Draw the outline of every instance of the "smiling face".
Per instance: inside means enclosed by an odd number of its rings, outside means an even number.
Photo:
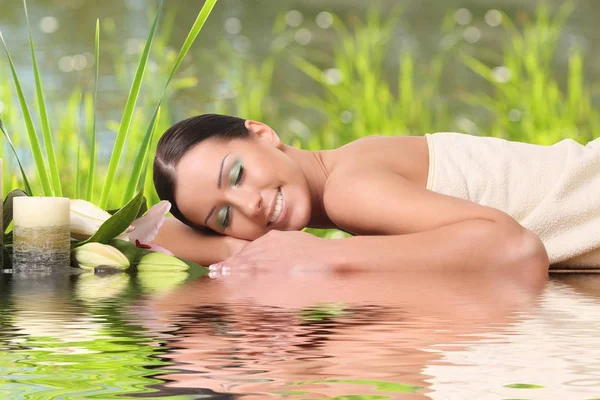
[[[206,226],[219,233],[253,241],[270,230],[300,230],[307,226],[311,215],[310,194],[305,176],[297,162],[285,153],[276,133],[265,124],[247,121],[246,125],[250,132],[249,138],[225,140],[210,138],[193,147],[178,163],[176,173],[176,190],[175,197],[178,208],[187,219],[198,226]]]

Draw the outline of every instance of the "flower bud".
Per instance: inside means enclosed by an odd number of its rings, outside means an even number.
[[[189,269],[189,265],[185,262],[173,256],[158,252],[152,252],[143,256],[140,260],[137,266],[138,271],[186,271]]]
[[[111,217],[111,214],[104,210],[87,201],[79,199],[70,200],[70,224],[71,236],[76,239],[84,240],[95,234],[103,223]],[[128,241],[128,239],[124,234],[118,237]]]
[[[73,255],[80,268],[93,270],[96,266],[103,265],[124,269],[128,268],[130,266],[130,262],[126,256],[120,251],[112,246],[95,242],[91,242],[78,247],[73,250]]]
[[[78,276],[76,284],[75,293],[77,297],[84,301],[94,302],[116,297],[120,295],[128,287],[130,279],[129,275],[125,273],[120,273],[107,276],[101,276],[97,275],[92,272],[84,272]]]
[[[139,271],[136,276],[140,285],[144,291],[151,293],[164,293],[173,290],[185,282],[189,276],[187,272],[179,271]]]

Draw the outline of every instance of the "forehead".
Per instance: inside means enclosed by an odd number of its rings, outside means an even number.
[[[178,164],[176,171],[176,190],[175,197],[179,210],[191,221],[199,224],[203,222],[205,216],[213,205],[218,191],[217,182],[219,172],[223,158],[229,153],[231,149],[227,142],[209,139],[195,146],[184,155]]]

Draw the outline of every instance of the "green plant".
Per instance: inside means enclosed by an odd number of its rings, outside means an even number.
[[[26,101],[17,72],[1,32],[0,37],[5,48],[15,88],[27,130],[30,150],[36,164],[36,183],[41,185],[41,192],[35,186],[31,187],[31,194],[41,194],[46,196],[63,195],[63,185],[59,176],[59,159],[63,162],[77,156],[78,173],[69,174],[62,164],[62,179],[74,180],[72,194],[85,193],[85,199],[94,200],[94,191],[97,180],[96,174],[105,172],[95,164],[97,160],[96,137],[96,102],[98,87],[98,59],[100,55],[100,30],[98,21],[96,25],[95,48],[96,63],[95,78],[95,87],[92,95],[83,96],[76,91],[69,101],[67,117],[63,120],[67,126],[59,130],[61,150],[57,153],[54,146],[48,120],[48,108],[45,100],[41,76],[37,63],[33,38],[30,33],[30,47],[36,82],[36,94],[44,140],[43,144],[38,138],[32,115]],[[144,186],[149,157],[152,150],[153,137],[160,112],[162,102],[168,87],[215,5],[218,0],[207,0],[199,13],[171,67],[163,89],[151,115],[144,134],[138,136],[143,147],[134,151],[135,157],[131,167],[134,173],[120,178],[117,172],[134,118],[135,107],[141,88],[152,44],[154,40],[164,1],[161,0],[137,67],[115,141],[98,202],[104,208],[116,204],[117,200],[111,197],[111,191],[117,180],[124,179],[126,183],[121,192],[125,195],[119,200],[120,205],[131,199],[136,191]],[[78,140],[64,140],[64,135],[77,139],[76,130],[80,108],[84,110],[83,114],[89,123],[83,125],[91,128],[89,144],[79,148]],[[88,159],[86,189],[82,190],[81,158]],[[27,4],[23,1],[28,27]],[[3,130],[5,135],[9,137],[7,132]],[[19,158],[17,151],[14,155]]]
[[[397,60],[398,69],[396,87],[386,76],[385,71],[390,51],[390,42],[399,19],[399,13],[395,12],[384,18],[376,9],[370,9],[365,22],[358,22],[351,28],[334,15],[334,26],[338,39],[333,48],[333,56],[320,62],[327,67],[321,68],[303,58],[293,57],[293,64],[322,87],[325,95],[297,95],[295,101],[301,106],[311,109],[324,116],[325,121],[321,135],[313,135],[305,141],[305,146],[310,149],[332,148],[364,136],[375,134],[384,135],[395,135],[422,134],[446,123],[450,120],[446,104],[438,94],[441,75],[445,61],[452,48],[442,49],[428,66],[416,68],[417,60],[409,51],[401,53]]]
[[[600,127],[600,115],[593,104],[591,88],[585,85],[584,80],[582,51],[573,47],[568,54],[568,72],[566,90],[561,89],[560,77],[553,71],[553,62],[556,58],[558,42],[566,19],[572,12],[574,5],[571,1],[561,6],[555,15],[551,15],[549,7],[544,4],[537,8],[534,19],[519,27],[504,13],[502,17],[503,25],[508,35],[501,54],[489,54],[479,59],[472,56],[466,52],[462,54],[461,59],[470,70],[485,80],[490,86],[488,93],[482,92],[462,95],[463,99],[466,103],[475,107],[485,109],[490,117],[479,121],[479,131],[489,135],[515,140],[544,144],[552,144],[567,137],[583,142],[591,140]]]

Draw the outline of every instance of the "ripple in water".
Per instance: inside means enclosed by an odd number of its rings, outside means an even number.
[[[3,275],[0,284],[0,394],[2,398],[130,398],[141,397],[186,399],[273,398],[306,399],[340,398],[353,395],[368,399],[442,399],[489,398],[582,399],[598,397],[600,390],[600,335],[600,276],[567,276],[547,282],[515,282],[509,279],[418,274],[321,276],[308,274],[299,277],[260,275],[212,280],[204,277],[167,291],[150,294],[133,278],[94,282],[74,276],[38,279]]]

